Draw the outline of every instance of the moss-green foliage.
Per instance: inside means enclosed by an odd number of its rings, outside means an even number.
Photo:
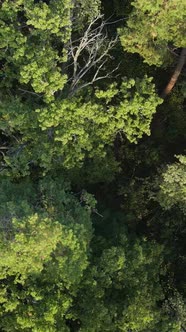
[[[160,185],[160,191],[158,199],[160,203],[165,209],[169,209],[177,204],[185,214],[186,214],[186,157],[184,156],[177,156],[178,159],[179,160],[171,165],[168,165],[167,169],[163,172],[162,177],[162,181]]]
[[[81,207],[77,200],[68,191],[68,187],[61,179],[56,181],[46,178],[36,187],[27,182],[23,184],[13,184],[8,180],[1,180],[1,203],[0,207],[1,223],[0,248],[1,246],[0,273],[1,284],[0,291],[0,301],[1,305],[0,314],[0,327],[5,331],[34,331],[69,331],[65,323],[64,317],[68,318],[68,311],[75,295],[84,270],[86,269],[88,262],[89,243],[91,238],[91,226],[89,209]],[[21,190],[26,190],[23,196]]]
[[[115,84],[111,84],[106,91],[97,89],[94,96],[91,90],[87,91],[90,95],[85,102],[82,95],[77,96],[70,99],[58,99],[46,106],[34,109],[32,105],[21,102],[19,99],[2,102],[0,107],[2,116],[1,127],[5,132],[21,133],[21,136],[15,144],[14,149],[7,154],[4,159],[5,163],[15,171],[28,173],[30,163],[38,164],[47,170],[53,168],[54,161],[68,168],[72,168],[83,163],[85,157],[103,159],[107,151],[106,147],[113,144],[115,138],[118,133],[125,134],[129,141],[135,143],[145,134],[150,135],[150,123],[158,105],[162,102],[155,92],[155,85],[151,83],[152,79],[145,77],[143,80],[137,79],[124,79],[119,89]],[[21,166],[20,170],[17,168]]]
[[[186,327],[186,308],[184,300],[182,296],[181,296],[176,290],[171,297],[165,302],[165,311],[168,312],[173,315],[173,314],[177,317],[180,322],[180,325],[182,329],[185,329]]]
[[[176,87],[167,99],[163,100],[158,96],[171,75],[172,68],[166,69],[168,50],[185,46],[185,1],[146,1],[44,0],[5,0],[1,2],[0,19],[0,331],[5,332],[107,332],[180,332],[185,329],[185,224],[186,170],[185,151],[184,70]],[[73,74],[75,66],[78,85],[73,88]],[[115,45],[104,57],[106,45]],[[119,28],[121,42],[112,43],[117,36]],[[79,44],[84,50],[78,54]],[[86,75],[78,77],[82,70]],[[88,24],[97,17],[92,26]],[[175,163],[174,155],[179,156]],[[164,69],[157,68],[163,64]],[[74,58],[77,50],[78,58]],[[97,56],[102,60],[98,63]]]
[[[71,192],[69,186],[60,178],[45,177],[36,184],[32,184],[29,179],[19,183],[12,183],[8,178],[1,179],[0,203],[1,226],[0,246],[1,250],[0,271],[1,285],[0,289],[1,315],[0,327],[5,331],[29,331],[33,330],[44,331],[69,331],[69,323],[73,326],[79,325],[80,331],[126,331],[130,329],[155,332],[158,328],[165,332],[179,332],[179,320],[170,318],[166,310],[162,311],[158,303],[165,299],[159,278],[167,272],[163,267],[163,247],[152,241],[129,235],[123,224],[123,220],[112,214],[104,214],[101,224],[108,225],[113,229],[113,233],[103,228],[92,237],[92,226],[90,218],[90,212],[95,210],[95,198],[84,190],[80,196],[81,205]]]
[[[62,1],[60,0],[49,1],[48,4],[42,1],[34,2],[34,0],[21,0],[11,1],[7,0],[2,3],[0,18],[0,34],[1,38],[0,53],[0,59],[6,62],[2,70],[3,76],[2,86],[11,86],[14,82],[15,78],[18,85],[31,87],[36,94],[41,94],[46,103],[52,101],[56,92],[63,89],[68,77],[63,70],[63,65],[67,60],[68,56],[67,54],[66,45],[69,41],[71,36],[72,26],[75,19],[78,23],[78,16],[81,11],[81,19],[85,20],[94,18],[99,12],[99,1],[93,3],[89,1],[89,12],[88,5],[85,1],[80,1],[76,3],[69,0]]]
[[[91,20],[100,15],[101,5],[101,4],[100,0],[78,0],[74,2],[74,9],[73,9],[76,20],[73,22],[74,28],[82,30],[86,21],[90,22]]]
[[[0,46],[0,57],[3,63],[1,84],[3,97],[0,104],[1,114],[0,127],[4,134],[11,137],[11,144],[6,152],[2,154],[3,160],[2,167],[9,175],[11,171],[14,176],[27,175],[33,166],[39,166],[45,171],[58,167],[64,167],[70,169],[82,166],[87,157],[93,160],[103,160],[107,155],[108,148],[112,147],[117,134],[124,134],[130,142],[136,142],[145,134],[149,135],[152,117],[161,101],[156,94],[156,90],[151,78],[137,79],[128,78],[122,80],[122,84],[106,82],[104,90],[96,86],[69,97],[69,81],[71,73],[71,62],[72,54],[69,47],[71,37],[73,41],[81,35],[81,27],[74,26],[74,22],[83,26],[85,31],[87,22],[99,13],[100,5],[99,1],[93,2],[80,1],[76,2],[55,0],[56,1],[40,1],[36,2],[32,0],[18,1],[13,2],[8,0],[3,2],[0,15],[1,21],[1,30],[2,42]],[[78,20],[80,11],[82,11],[82,21]],[[8,96],[4,99],[3,92]]]
[[[159,283],[159,273],[164,274],[160,267],[162,258],[161,253],[162,248],[154,243],[147,243],[145,239],[139,241],[133,237],[132,241],[124,229],[113,220],[114,230],[111,235],[108,229],[108,236],[99,236],[95,241],[95,250],[92,262],[86,272],[78,295],[79,301],[73,312],[79,317],[82,323],[80,331],[89,331],[93,332],[98,331],[126,331],[130,330],[145,331],[155,331],[159,328],[163,331],[179,331],[179,327],[177,323],[168,318],[157,305],[157,301],[163,300],[163,295],[161,287]],[[90,320],[93,314],[94,320]]]
[[[6,59],[5,66],[5,74],[9,73],[8,78],[6,75],[4,84],[13,84],[14,77],[11,72],[13,71],[18,82],[25,85],[29,84],[36,93],[42,93],[46,101],[53,99],[54,93],[63,87],[66,81],[66,76],[61,70],[60,65],[64,62],[66,57],[64,48],[61,44],[60,52],[53,46],[54,42],[58,43],[62,40],[64,44],[69,40],[71,29],[71,22],[70,18],[72,6],[71,1],[67,0],[62,2],[57,0],[48,5],[44,2],[39,2],[35,4],[33,0],[21,1],[10,1],[8,0],[3,2],[0,15],[1,21],[1,47],[0,56],[2,60]],[[11,69],[10,73],[7,69]]]
[[[185,19],[186,5],[185,1],[179,0],[166,1],[160,0],[151,1],[145,0],[134,0],[132,3],[133,9],[127,21],[127,27],[120,29],[120,36],[121,42],[125,50],[132,53],[139,53],[149,65],[153,64],[159,66],[165,61],[168,55],[168,46],[173,45],[176,47],[185,47],[186,41],[186,30]]]

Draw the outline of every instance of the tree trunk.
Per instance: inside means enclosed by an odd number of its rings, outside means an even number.
[[[176,83],[181,72],[186,60],[186,48],[183,48],[180,55],[178,62],[178,63],[172,76],[169,82],[164,90],[160,96],[161,98],[165,99],[167,95],[171,92],[173,88]]]

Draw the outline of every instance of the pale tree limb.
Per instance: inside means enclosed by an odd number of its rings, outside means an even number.
[[[72,95],[79,90],[86,87],[90,85],[92,85],[96,82],[100,80],[106,79],[107,78],[111,78],[113,73],[118,70],[118,69],[120,65],[120,62],[117,67],[108,73],[102,76],[98,76],[98,74],[101,68],[105,63],[106,61],[100,65],[97,70],[92,80],[87,82],[83,83],[75,88],[70,95]],[[117,77],[116,75],[115,77]]]
[[[180,76],[181,72],[186,61],[186,48],[183,48],[179,57],[179,59],[177,65],[171,78],[169,82],[160,96],[163,99],[165,99],[170,92],[171,92],[175,85],[177,81],[179,76]]]
[[[21,88],[18,88],[18,90],[23,92],[24,94],[27,93],[34,95],[35,95],[40,98],[43,97],[37,93],[33,91],[26,90]]]
[[[73,95],[77,90],[81,89],[86,86],[90,85],[99,80],[109,77],[116,69],[113,70],[105,75],[101,74],[101,72],[105,64],[111,58],[110,52],[116,44],[118,40],[118,36],[114,39],[110,40],[109,41],[106,27],[109,23],[103,20],[103,15],[100,15],[90,22],[87,28],[82,37],[75,40],[70,40],[68,53],[68,57],[69,61],[68,68],[72,68],[72,74],[68,81],[70,84],[69,95]],[[86,79],[89,72],[88,80]]]

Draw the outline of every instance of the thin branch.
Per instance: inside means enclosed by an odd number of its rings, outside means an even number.
[[[94,83],[96,81],[107,77],[111,74],[103,75],[98,75],[102,68],[111,56],[109,54],[111,50],[116,44],[118,40],[118,37],[109,41],[106,26],[110,23],[103,20],[103,15],[100,15],[90,22],[87,28],[82,37],[75,40],[70,40],[69,44],[68,57],[70,62],[67,68],[72,67],[73,71],[72,76],[67,81],[71,83],[69,94],[72,95],[76,91],[83,87]],[[93,74],[93,78],[86,83],[80,84],[80,82],[84,80],[89,71],[95,71]]]
[[[120,62],[117,67],[110,72],[105,75],[96,77],[98,76],[99,71],[98,69],[92,80],[88,82],[86,82],[78,86],[71,91],[69,95],[70,96],[74,95],[76,92],[90,85],[92,85],[96,82],[100,80],[107,79],[105,78],[109,78],[113,77],[111,75],[116,71],[117,71],[120,65]],[[100,66],[101,68],[101,65]]]
[[[19,88],[18,89],[18,90],[24,92],[22,93],[27,93],[35,95],[40,98],[42,97],[42,96],[32,91],[27,90]]]

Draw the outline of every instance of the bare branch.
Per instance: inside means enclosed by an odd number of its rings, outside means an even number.
[[[111,78],[113,73],[118,70],[118,69],[120,65],[120,62],[116,68],[115,68],[110,72],[105,75],[101,76],[98,76],[100,70],[102,66],[102,65],[99,66],[92,80],[88,82],[82,83],[84,84],[79,85],[70,92],[70,96],[74,95],[75,93],[83,88],[88,87],[86,86],[92,85],[96,82],[100,80],[106,79],[107,78]],[[106,64],[106,61],[105,62]]]
[[[110,52],[116,44],[118,40],[118,36],[114,39],[110,40],[108,39],[108,35],[106,27],[109,23],[103,20],[103,15],[100,15],[90,22],[87,28],[82,37],[75,40],[70,40],[68,53],[68,57],[70,62],[66,68],[72,68],[72,75],[67,82],[71,82],[69,94],[73,95],[75,91],[79,90],[81,88],[94,83],[95,81],[103,79],[107,77],[117,69],[112,70],[111,73],[104,75],[104,76],[99,74],[105,64],[111,57]],[[88,82],[83,82],[87,76],[88,72],[90,75]],[[90,78],[92,74],[94,77]]]
[[[43,97],[37,93],[36,93],[32,91],[27,90],[20,88],[18,88],[18,90],[24,92],[22,93],[27,93],[35,95],[40,98]]]

